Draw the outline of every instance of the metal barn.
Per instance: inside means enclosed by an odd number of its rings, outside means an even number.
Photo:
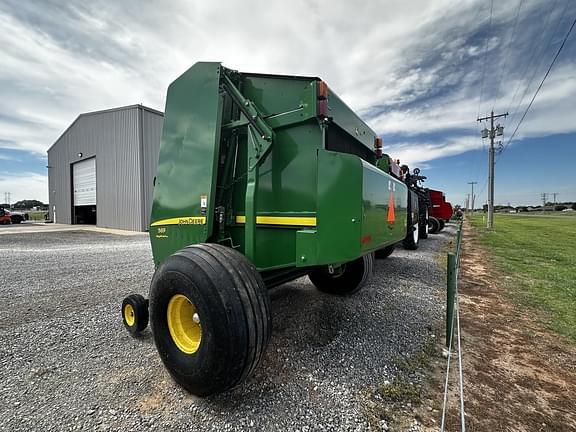
[[[50,217],[55,223],[74,224],[92,224],[103,227],[137,231],[148,230],[153,187],[163,122],[163,113],[140,105],[133,105],[113,109],[82,114],[78,117],[48,150],[48,166]]]

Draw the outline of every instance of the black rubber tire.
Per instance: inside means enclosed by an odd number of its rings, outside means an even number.
[[[402,243],[404,248],[408,250],[417,250],[419,246],[419,241],[420,237],[419,237],[419,225],[415,224],[404,239]],[[418,232],[414,233],[416,229]]]
[[[194,395],[207,396],[225,391],[239,384],[251,374],[259,363],[268,344],[272,328],[268,294],[262,278],[250,261],[235,249],[216,244],[198,244],[183,249],[168,257],[157,270],[151,283],[150,300],[151,324],[157,349],[164,364],[176,382]],[[168,325],[167,310],[170,299],[177,294],[185,295],[194,305],[201,324],[201,343],[195,352],[188,354],[178,348],[171,336]]]
[[[375,259],[385,259],[389,257],[393,252],[395,250],[396,244],[394,244],[381,249],[375,251]]]
[[[349,295],[357,292],[365,285],[373,270],[374,259],[374,255],[371,253],[345,264],[342,272],[337,272],[334,274],[330,274],[327,266],[318,267],[309,273],[308,277],[317,289],[325,293],[339,295]]]
[[[434,217],[429,217],[429,233],[432,234],[436,234],[439,232],[440,228],[440,223],[438,219]]]
[[[442,231],[445,227],[445,221],[441,219],[438,219],[440,226],[439,231]]]
[[[426,209],[424,213],[424,214],[421,215],[419,231],[419,235],[420,239],[427,239],[428,237],[429,226],[428,222],[429,216],[428,209]]]
[[[124,325],[129,332],[134,335],[138,334],[144,330],[148,325],[149,320],[148,301],[142,296],[138,294],[132,294],[123,299],[121,311]],[[131,305],[133,314],[134,321],[131,326],[126,320],[125,311],[126,305]]]

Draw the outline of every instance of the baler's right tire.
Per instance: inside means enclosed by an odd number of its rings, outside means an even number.
[[[168,257],[157,270],[153,278],[150,291],[150,312],[152,329],[157,349],[164,364],[176,382],[194,395],[207,396],[225,391],[244,381],[254,370],[260,361],[270,338],[271,320],[268,294],[262,278],[253,265],[246,257],[234,249],[216,244],[197,244],[183,249]]]
[[[395,249],[396,245],[394,244],[381,249],[375,251],[375,259],[385,259],[391,255]]]
[[[440,223],[438,219],[434,217],[429,217],[429,233],[432,234],[436,234],[439,232],[440,228]]]
[[[445,221],[441,219],[438,219],[440,226],[439,231],[442,231],[444,229],[445,225]]]
[[[374,254],[370,253],[352,261],[347,263],[338,268],[331,274],[327,266],[320,267],[310,272],[308,276],[310,280],[318,290],[329,294],[342,295],[348,295],[358,292],[365,284],[373,270],[374,258]]]

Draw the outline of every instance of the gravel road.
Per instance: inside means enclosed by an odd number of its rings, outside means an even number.
[[[389,259],[376,262],[375,273],[367,286],[353,297],[342,298],[319,293],[305,277],[274,289],[270,292],[274,327],[270,345],[258,370],[246,383],[223,395],[202,399],[191,396],[176,385],[162,366],[148,329],[140,338],[133,338],[124,330],[119,305],[126,294],[135,292],[145,295],[154,269],[147,235],[122,236],[84,231],[71,231],[1,235],[0,243],[0,431],[137,430],[227,431],[232,430],[377,430],[381,425],[369,424],[366,412],[366,395],[369,389],[395,379],[404,372],[398,366],[398,359],[408,360],[420,352],[431,336],[433,324],[442,318],[443,271],[437,263],[438,253],[455,230],[449,225],[445,231],[422,242],[419,250],[410,252],[398,247]]]

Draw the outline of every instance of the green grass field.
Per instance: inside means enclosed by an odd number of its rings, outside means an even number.
[[[35,221],[42,221],[46,220],[44,218],[45,213],[48,213],[45,211],[37,211],[35,212],[33,211],[28,212],[28,213],[30,220]]]
[[[542,215],[538,216],[510,215],[496,214],[493,231],[487,231],[482,215],[475,215],[470,220],[480,234],[480,241],[492,251],[495,263],[506,274],[513,276],[514,288],[511,293],[523,303],[543,311],[548,325],[554,330],[576,342],[576,215],[559,217]]]

